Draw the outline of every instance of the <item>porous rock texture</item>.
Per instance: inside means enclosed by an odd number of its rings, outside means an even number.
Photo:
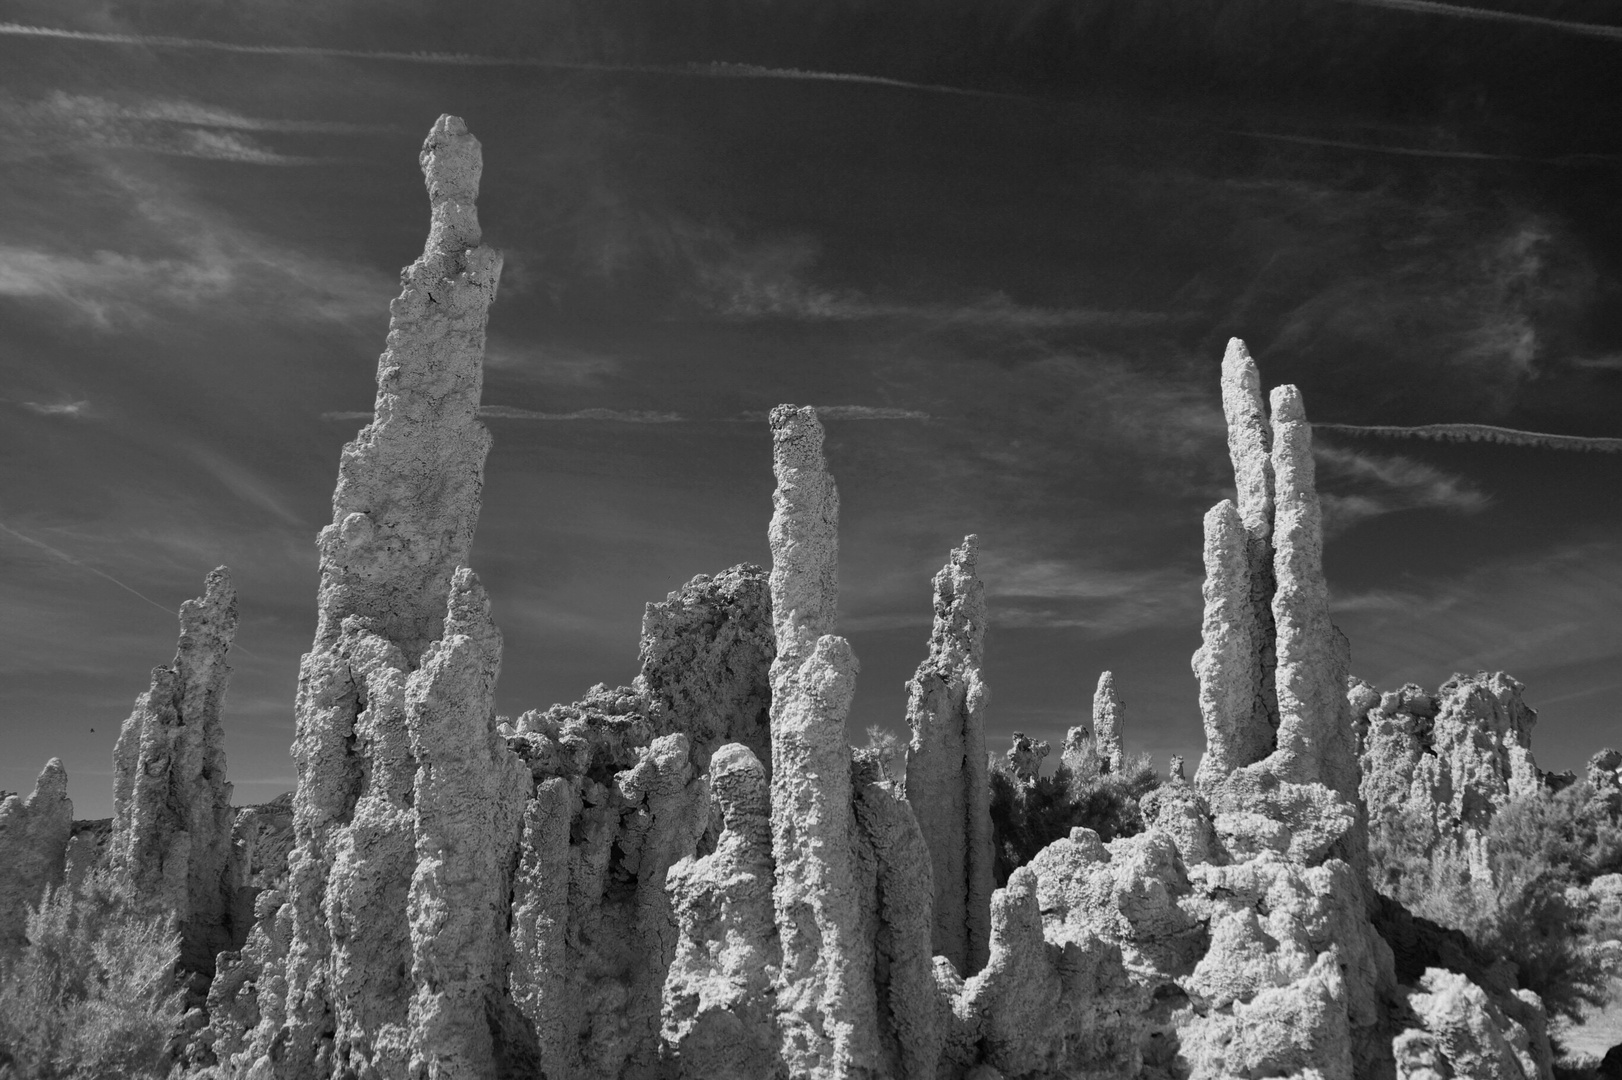
[[[233,917],[237,882],[231,877],[233,816],[221,721],[230,672],[228,657],[237,626],[237,597],[227,568],[221,566],[207,576],[204,595],[181,605],[178,649],[172,665],[153,668],[150,690],[140,695],[130,716],[125,720],[114,750],[114,818],[106,856],[109,864],[129,878],[136,890],[172,912],[182,933],[182,964],[195,971],[213,971],[216,954],[242,942]]]
[[[713,853],[685,859],[671,869],[667,879],[681,936],[663,988],[662,1043],[681,1080],[770,1080],[788,1075],[779,1053],[775,984],[782,966],[775,925],[770,794],[764,765],[748,747],[737,743],[725,745],[710,760],[709,789],[723,822]]]
[[[813,408],[780,406],[771,413],[776,487],[769,539],[774,559],[770,579],[775,655],[770,670],[771,776],[746,745],[728,743],[711,758],[709,782],[721,823],[713,849],[677,864],[667,876],[680,934],[664,985],[662,1050],[667,1070],[681,1076],[779,1076],[820,1080],[855,1077],[933,1080],[944,1040],[936,964],[932,951],[934,890],[929,849],[917,818],[875,757],[850,748],[844,730],[858,666],[847,642],[831,633],[837,605],[837,494],[822,454],[823,430]]]
[[[992,842],[984,722],[987,695],[982,679],[986,610],[983,584],[977,576],[978,538],[970,534],[950,555],[947,565],[934,577],[934,618],[928,655],[908,684],[907,717],[912,734],[907,753],[906,796],[919,820],[933,869],[933,949],[966,976],[985,966],[989,941],[990,897],[994,887]]]
[[[767,674],[776,650],[771,614],[771,595],[766,571],[755,565],[741,564],[713,576],[700,574],[661,602],[649,602],[643,619],[637,689],[648,701],[649,716],[657,722],[684,732],[692,743],[696,766],[706,767],[714,750],[724,742],[739,742],[749,747],[763,764],[770,761],[770,691]]]
[[[1522,699],[1523,685],[1504,673],[1455,675],[1433,695],[1412,684],[1381,694],[1365,684],[1354,685],[1347,694],[1359,716],[1362,751],[1361,799],[1371,810],[1371,829],[1401,831],[1403,845],[1418,849],[1422,837],[1425,855],[1444,843],[1465,857],[1474,877],[1490,881],[1491,873],[1486,857],[1486,831],[1495,813],[1511,800],[1535,792],[1541,781],[1529,747],[1536,714]]]
[[[692,764],[692,743],[682,731],[660,732],[633,688],[597,688],[579,703],[522,715],[508,740],[526,762],[537,785],[523,812],[523,836],[513,888],[510,935],[514,956],[512,998],[536,1038],[538,1066],[549,1079],[659,1076],[662,991],[678,946],[678,922],[666,881],[671,867],[695,853],[711,822],[708,783]]]
[[[424,255],[403,272],[403,293],[392,303],[388,348],[379,361],[375,417],[342,452],[332,523],[318,538],[321,580],[315,643],[301,664],[294,752],[299,774],[287,887],[258,897],[259,923],[242,952],[222,956],[212,1039],[230,1066],[255,1077],[479,1077],[491,1075],[508,1047],[506,903],[529,776],[496,733],[492,699],[501,646],[482,588],[465,564],[476,522],[489,435],[477,419],[486,313],[495,291],[501,256],[481,245],[475,205],[481,166],[479,145],[459,119],[445,115],[433,126],[420,155],[433,217]]]
[[[1116,690],[1113,673],[1105,670],[1100,676],[1093,700],[1092,712],[1093,734],[1096,751],[1100,756],[1101,771],[1120,773],[1124,763],[1122,741],[1125,707]]]
[[[26,798],[19,793],[0,794],[0,878],[0,958],[26,941],[24,931],[28,906],[38,903],[45,888],[61,881],[73,824],[71,802],[67,796],[67,775],[60,758],[50,758],[39,775],[33,789]]]
[[[695,1076],[733,1060],[715,1026],[716,1011],[696,1002],[688,1013],[673,1005],[666,986],[703,978],[693,957],[710,947],[707,919],[682,921],[709,901],[688,898],[677,865],[702,855],[706,842],[748,861],[748,797],[738,792],[736,752],[747,746],[756,765],[768,750],[769,668],[775,652],[766,571],[744,563],[713,576],[701,575],[645,609],[639,674],[630,687],[595,687],[579,702],[526,713],[502,731],[529,769],[535,788],[523,810],[523,837],[511,901],[512,999],[535,1036],[537,1060],[549,1078],[651,1077],[673,1068]],[[771,974],[749,960],[746,981],[749,995],[770,984]],[[765,927],[772,932],[769,830],[765,842]],[[756,996],[737,1008],[770,1017],[773,999]],[[730,1004],[742,991],[709,989],[697,994],[717,993]],[[735,1068],[753,1068],[758,1061],[744,1053]],[[760,1036],[775,1055],[775,1033]],[[710,888],[701,871],[696,889]],[[776,947],[762,938],[761,955]],[[744,921],[752,934],[763,924]]]
[[[1275,390],[1269,419],[1254,364],[1236,339],[1221,381],[1238,496],[1207,514],[1204,640],[1194,662],[1209,747],[1193,784],[1175,775],[1141,802],[1145,831],[1110,841],[1077,827],[990,890],[990,826],[980,678],[986,610],[970,536],[935,579],[935,621],[927,658],[910,684],[907,795],[845,735],[858,666],[848,641],[836,635],[838,501],[815,409],[781,405],[770,413],[775,480],[771,572],[747,565],[695,579],[646,609],[636,680],[505,722],[492,711],[502,642],[467,560],[489,436],[477,422],[483,328],[500,258],[477,243],[478,145],[454,117],[441,117],[422,152],[434,218],[425,256],[407,270],[379,371],[375,420],[344,450],[332,525],[322,531],[319,628],[300,669],[293,801],[223,817],[225,898],[255,922],[241,948],[222,952],[186,1059],[221,1080],[531,1080],[990,1080],[1531,1079],[1551,1076],[1543,1008],[1511,975],[1366,885],[1363,799],[1468,828],[1539,778],[1525,745],[1532,719],[1511,679],[1458,677],[1435,696],[1346,684],[1347,645],[1329,623],[1308,424],[1294,388]],[[24,870],[0,882],[0,921],[59,872],[72,823],[60,763],[52,761],[32,798],[0,801],[0,858]],[[143,775],[176,774],[172,755],[121,752],[119,844],[142,827]],[[1095,696],[1094,734],[1075,728],[1065,748],[1099,753],[1118,772],[1122,706],[1106,671]],[[1016,732],[1009,760],[1017,781],[1035,786],[1048,745]],[[1595,763],[1611,791],[1622,754]],[[221,611],[213,579],[198,612]]]
[[[847,640],[832,634],[837,610],[837,491],[822,454],[824,432],[813,408],[779,405],[770,413],[776,486],[769,535],[773,561],[770,579],[777,653],[771,668],[772,806],[773,854],[776,866],[774,904],[782,958],[777,997],[783,1056],[792,1077],[861,1075],[876,1069],[879,1051],[872,941],[860,933],[863,915],[851,839],[855,823],[846,723],[859,666]]]

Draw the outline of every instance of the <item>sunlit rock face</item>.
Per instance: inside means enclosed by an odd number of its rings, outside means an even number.
[[[432,212],[426,251],[403,273],[404,291],[392,304],[388,348],[379,361],[375,418],[342,453],[332,524],[320,534],[321,578],[315,644],[301,664],[294,756],[300,773],[294,808],[296,838],[281,906],[261,896],[259,924],[241,954],[222,959],[224,986],[255,987],[252,1010],[220,998],[221,1016],[254,1020],[252,1031],[220,1021],[216,1043],[236,1066],[287,1078],[350,1075],[488,1076],[505,1051],[501,1018],[509,1012],[505,908],[529,775],[496,734],[492,702],[501,646],[482,589],[465,563],[476,523],[489,435],[478,420],[485,322],[500,270],[500,255],[482,245],[474,203],[481,170],[480,146],[459,119],[445,115],[433,126],[420,155]]]
[[[237,626],[237,598],[228,570],[221,566],[208,575],[203,597],[186,602],[180,609],[181,634],[173,664],[153,669],[151,689],[141,695],[122,728],[114,753],[114,819],[105,859],[130,878],[137,891],[172,912],[182,930],[182,962],[193,970],[212,971],[216,954],[234,945],[233,907],[238,882],[231,875],[233,817],[221,722],[230,672],[228,657]]]
[[[912,735],[907,754],[906,795],[922,828],[933,871],[933,948],[967,976],[985,966],[989,941],[990,896],[994,886],[992,840],[984,724],[987,695],[982,678],[986,613],[983,584],[976,575],[979,539],[972,535],[951,552],[948,563],[934,578],[934,620],[928,655],[909,682],[907,716]]]
[[[322,531],[318,629],[300,670],[293,805],[243,811],[233,824],[222,768],[210,771],[234,608],[222,575],[184,612],[181,657],[144,699],[120,752],[119,813],[106,848],[185,912],[254,923],[242,947],[219,952],[194,1062],[214,1056],[213,1079],[898,1080],[1538,1077],[1550,1076],[1546,1024],[1538,1001],[1367,884],[1367,800],[1469,830],[1540,781],[1526,746],[1532,717],[1506,677],[1455,678],[1436,696],[1347,685],[1348,645],[1330,623],[1309,427],[1299,392],[1280,386],[1267,398],[1243,343],[1230,344],[1221,383],[1237,495],[1206,515],[1203,641],[1194,661],[1208,748],[1193,783],[1176,774],[1140,802],[1144,831],[1107,842],[1080,826],[1039,852],[993,891],[982,668],[987,612],[975,536],[966,537],[933,580],[934,621],[926,658],[907,688],[912,738],[905,792],[845,735],[859,664],[837,627],[838,497],[814,407],[772,409],[772,564],[698,576],[646,609],[636,679],[506,721],[492,711],[503,643],[468,558],[489,438],[477,419],[484,323],[501,260],[481,244],[475,212],[480,148],[458,119],[441,117],[421,154],[433,213],[429,242],[394,305],[374,419],[344,451],[331,526]],[[0,892],[0,925],[61,871],[72,823],[59,763],[51,763],[32,798],[0,802],[0,857],[23,850]],[[1064,753],[1096,755],[1099,776],[1123,769],[1123,704],[1107,671],[1092,698],[1092,735],[1076,727]],[[1038,790],[1048,744],[1015,734],[1013,780]],[[1596,780],[1615,787],[1621,754],[1595,759]],[[159,781],[187,798],[158,807]],[[193,888],[196,873],[237,892]]]
[[[41,772],[31,793],[26,797],[18,793],[0,794],[0,866],[6,871],[0,875],[0,956],[24,943],[28,905],[37,905],[45,888],[61,881],[72,830],[72,805],[67,796],[67,775],[60,758],[51,758]]]

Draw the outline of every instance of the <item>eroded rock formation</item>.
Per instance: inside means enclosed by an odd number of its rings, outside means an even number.
[[[182,963],[194,970],[212,971],[216,954],[234,946],[233,903],[238,882],[231,878],[233,812],[226,766],[221,720],[230,672],[228,657],[237,625],[237,597],[227,569],[220,566],[207,576],[204,596],[181,605],[178,650],[171,666],[153,668],[151,688],[137,699],[134,710],[124,723],[114,751],[114,819],[106,857],[110,864],[128,877],[140,894],[154,899],[174,913],[182,931]]]
[[[933,867],[933,948],[967,977],[985,965],[989,940],[990,896],[994,886],[991,825],[983,712],[988,698],[981,678],[986,620],[984,588],[976,573],[978,538],[972,535],[952,551],[947,565],[934,578],[934,620],[928,655],[909,682],[907,714],[912,736],[907,753],[906,796],[918,817]]]
[[[1346,686],[1347,644],[1329,622],[1309,428],[1295,388],[1274,390],[1270,414],[1243,343],[1230,344],[1221,382],[1238,497],[1206,515],[1204,641],[1194,659],[1208,748],[1193,784],[1180,774],[1141,800],[1144,831],[1108,841],[1081,827],[1029,857],[994,891],[981,672],[986,609],[971,535],[936,576],[930,652],[909,685],[906,795],[845,733],[859,665],[836,628],[838,499],[815,409],[781,405],[770,413],[775,481],[770,572],[747,565],[694,579],[645,611],[637,679],[507,721],[493,715],[502,643],[468,559],[489,437],[477,420],[484,322],[501,264],[477,229],[479,146],[458,119],[442,116],[422,150],[433,227],[394,307],[373,420],[343,452],[332,525],[322,530],[319,626],[300,670],[293,802],[232,815],[215,750],[233,610],[221,571],[183,615],[180,657],[158,673],[121,740],[112,856],[195,923],[255,922],[242,948],[221,952],[189,1061],[215,1060],[214,1080],[445,1080],[543,1076],[551,1080],[964,1080],[1534,1077],[1550,1076],[1542,1005],[1495,966],[1366,886],[1365,802],[1417,817],[1460,844],[1503,802],[1540,782],[1526,746],[1532,719],[1511,679],[1458,677],[1437,695]],[[60,870],[72,823],[60,763],[52,761],[31,798],[0,802],[0,857],[21,871],[0,880],[0,926]],[[1073,728],[1062,755],[1068,768],[1120,774],[1123,706],[1106,671],[1095,694],[1092,729]],[[1015,788],[1036,792],[1047,744],[1016,732],[1008,758]],[[1619,754],[1590,769],[1608,792],[1618,788]]]
[[[37,904],[46,886],[60,882],[72,828],[72,805],[67,796],[67,775],[60,758],[50,758],[39,775],[31,793],[26,798],[19,793],[0,795],[0,866],[6,870],[0,877],[0,956],[24,943],[28,905]]]
[[[1093,700],[1092,719],[1095,748],[1101,759],[1101,771],[1120,772],[1124,762],[1122,743],[1125,707],[1116,691],[1113,673],[1105,670],[1100,676]]]
[[[1404,842],[1423,855],[1438,844],[1448,843],[1465,855],[1475,873],[1491,876],[1485,862],[1485,833],[1495,812],[1513,799],[1534,793],[1541,780],[1530,750],[1530,733],[1537,716],[1522,700],[1523,685],[1502,673],[1454,676],[1433,695],[1412,684],[1381,694],[1361,682],[1349,690],[1348,697],[1359,716],[1362,748],[1362,800],[1371,810],[1373,828],[1402,831]]]
[[[375,417],[343,451],[331,525],[319,537],[321,576],[315,644],[301,664],[294,756],[300,773],[294,808],[295,840],[283,902],[273,910],[274,891],[259,897],[260,922],[242,954],[223,959],[222,987],[255,993],[251,1009],[216,993],[216,1046],[257,1076],[308,1077],[350,1075],[464,1077],[489,1076],[506,1049],[497,1037],[507,1006],[506,899],[527,776],[495,732],[491,697],[501,644],[481,589],[465,563],[475,527],[489,436],[478,419],[485,320],[500,271],[500,255],[482,245],[474,203],[481,170],[479,145],[459,119],[445,115],[433,126],[420,155],[432,212],[425,253],[403,273],[404,291],[392,304],[388,348],[379,361]]]
[[[774,899],[782,959],[777,996],[783,1055],[791,1077],[833,1077],[876,1068],[879,1051],[871,940],[859,933],[863,920],[851,839],[854,827],[849,743],[844,732],[859,665],[846,639],[833,635],[837,606],[837,492],[822,455],[823,429],[812,407],[779,406],[771,412],[774,472],[777,479],[769,537],[772,551],[771,594],[778,652],[771,668],[772,824],[776,880]]]
[[[763,764],[770,761],[770,691],[767,674],[776,651],[767,573],[760,567],[743,563],[714,576],[701,575],[669,594],[665,601],[648,603],[643,619],[638,689],[649,701],[648,713],[655,721],[684,732],[693,744],[695,765],[706,767],[715,748],[728,741],[746,744]]]

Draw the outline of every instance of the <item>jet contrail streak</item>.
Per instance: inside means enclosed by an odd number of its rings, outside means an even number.
[[[1411,426],[1391,426],[1314,423],[1313,429],[1394,438],[1415,438],[1451,442],[1468,442],[1485,441],[1499,444],[1559,450],[1622,453],[1622,438],[1576,436],[1524,431],[1490,425],[1458,423]]]
[[[1515,23],[1597,38],[1622,41],[1622,26],[1573,22],[1535,15],[1463,6],[1427,0],[1338,0],[1344,2],[1421,14],[1441,15],[1451,17]]]
[[[156,601],[107,573],[41,541],[25,535],[0,522],[0,531],[24,543],[42,550],[73,566],[102,578],[170,616],[176,616],[178,609],[170,608]],[[231,646],[231,652],[258,659],[258,655],[233,642]]]
[[[43,542],[27,536],[0,522],[0,531],[24,543],[40,549],[78,568],[89,572],[106,580],[164,612],[171,615],[175,614],[174,610],[163,605],[109,574]]]
[[[531,57],[503,57],[461,53],[415,52],[290,45],[258,45],[171,36],[78,31],[0,21],[0,35],[32,37],[140,47],[211,51],[254,55],[381,60],[423,64],[482,67],[525,67],[546,70],[594,73],[622,73],[682,77],[842,82],[961,96],[1024,99],[1017,95],[850,73],[825,72],[730,63],[675,65],[641,65],[547,60]]]

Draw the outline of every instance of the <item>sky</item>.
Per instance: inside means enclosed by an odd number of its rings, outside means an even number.
[[[1603,0],[1447,4],[1405,0],[339,0],[0,0],[0,789],[27,790],[48,756],[63,757],[78,817],[110,814],[112,745],[151,667],[172,660],[179,605],[226,563],[241,594],[225,739],[238,804],[289,790],[297,665],[315,630],[316,532],[328,520],[340,448],[367,419],[398,270],[420,254],[429,216],[415,154],[437,115],[460,114],[485,146],[480,219],[507,264],[490,318],[484,401],[494,440],[473,561],[506,639],[497,708],[511,715],[633,678],[642,608],[698,574],[769,559],[771,405],[824,406],[828,458],[841,490],[841,624],[863,664],[850,727],[903,727],[906,680],[926,652],[932,576],[965,533],[978,533],[991,614],[985,673],[992,747],[1017,730],[1055,741],[1087,715],[1099,671],[1115,671],[1130,750],[1195,759],[1203,742],[1190,656],[1199,643],[1202,514],[1232,491],[1217,384],[1225,341],[1244,337],[1267,385],[1299,384],[1313,420],[1333,617],[1352,641],[1354,673],[1384,688],[1500,668],[1525,682],[1540,766],[1574,769],[1622,729],[1622,21]]]

